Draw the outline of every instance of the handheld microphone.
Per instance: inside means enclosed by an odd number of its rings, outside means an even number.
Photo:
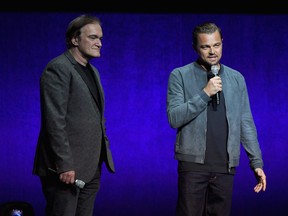
[[[81,180],[77,179],[76,179],[74,183],[74,185],[82,189],[83,187],[84,189],[85,183],[85,182]],[[52,169],[53,168],[48,168],[49,170],[55,173],[57,173],[56,170]]]
[[[85,183],[85,182],[81,180],[77,179],[76,179],[74,184],[78,187],[82,189],[83,187],[84,189]]]
[[[219,75],[218,74],[218,66],[216,65],[212,65],[211,67],[211,71],[214,75],[215,76]],[[220,104],[220,96],[218,91],[216,94],[216,98],[217,104]]]

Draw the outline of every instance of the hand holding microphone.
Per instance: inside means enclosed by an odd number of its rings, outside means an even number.
[[[73,184],[78,187],[82,189],[83,187],[84,189],[85,183],[85,182],[81,180],[78,179],[74,180],[75,178],[75,171],[66,171],[68,172],[64,172],[59,175],[60,181],[67,184]],[[57,173],[56,170],[49,168],[49,170],[55,173]]]
[[[215,68],[214,70],[213,68],[214,72],[213,74],[212,71],[209,71],[208,75],[207,73],[207,77],[208,81],[207,84],[204,89],[203,89],[206,94],[210,97],[211,97],[215,98],[215,102],[219,102],[217,103],[220,104],[220,96],[219,92],[222,91],[222,82],[220,76],[215,75]],[[218,72],[218,69],[217,70]]]

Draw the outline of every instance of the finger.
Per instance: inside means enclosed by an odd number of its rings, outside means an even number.
[[[258,184],[254,187],[254,191],[257,193],[261,191],[262,187],[262,184],[260,183]]]
[[[69,184],[70,180],[70,179],[69,175],[63,174],[60,175],[60,180],[64,183]]]
[[[264,179],[262,184],[263,186],[263,191],[267,190],[266,189],[266,180]]]
[[[262,190],[265,191],[266,189],[266,183],[267,185],[266,180],[266,176],[263,174],[261,177],[260,182],[262,185]]]

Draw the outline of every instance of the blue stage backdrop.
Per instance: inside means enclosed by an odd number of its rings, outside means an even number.
[[[177,162],[174,158],[174,150],[175,130],[169,127],[166,112],[166,96],[168,77],[173,68],[187,64],[194,60],[196,56],[191,45],[192,27],[204,21],[216,22],[222,28],[224,37],[222,63],[238,70],[246,77],[252,109],[264,158],[268,185],[266,193],[255,194],[253,188],[256,183],[254,176],[249,167],[247,156],[242,148],[240,166],[236,173],[232,216],[279,215],[287,211],[287,186],[288,176],[286,165],[288,148],[287,129],[288,114],[287,103],[288,84],[287,79],[288,39],[288,15],[252,14],[201,14],[153,13],[99,13],[93,13],[102,19],[104,36],[101,57],[91,62],[99,69],[106,97],[107,132],[109,137],[117,171],[112,175],[104,168],[101,188],[95,203],[96,216],[174,216],[177,195]],[[0,204],[7,201],[20,200],[30,202],[35,209],[37,216],[43,216],[45,204],[38,177],[32,175],[33,160],[40,123],[39,92],[39,78],[47,62],[65,50],[65,31],[69,21],[82,13],[70,12],[27,12],[23,13],[9,12],[0,14],[0,63],[0,141],[1,145],[0,158]]]

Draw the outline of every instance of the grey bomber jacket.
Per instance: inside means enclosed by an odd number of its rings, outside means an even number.
[[[207,83],[207,72],[196,62],[191,63],[174,69],[169,75],[167,95],[167,110],[168,120],[171,127],[177,129],[175,148],[175,159],[180,160],[198,163],[204,163],[205,152],[206,148],[206,138],[207,106],[210,98],[203,90]],[[248,156],[251,169],[259,168],[263,168],[263,164],[262,155],[257,136],[257,133],[250,107],[249,97],[245,80],[243,76],[240,72],[222,64],[219,72],[222,82],[222,89],[225,99],[226,115],[228,123],[228,134],[227,149],[229,157],[229,168],[238,166],[240,158],[240,144],[242,143],[244,149]]]

